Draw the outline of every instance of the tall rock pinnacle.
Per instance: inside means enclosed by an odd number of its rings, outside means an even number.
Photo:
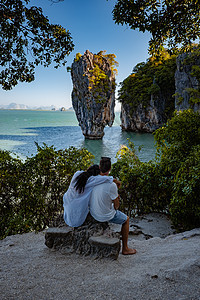
[[[101,139],[104,134],[104,127],[107,125],[111,127],[114,121],[115,91],[115,70],[113,67],[116,63],[114,54],[106,55],[102,51],[97,54],[93,54],[88,50],[83,54],[85,55],[77,54],[71,67],[71,73],[73,85],[72,98],[72,104],[84,136],[89,139]]]

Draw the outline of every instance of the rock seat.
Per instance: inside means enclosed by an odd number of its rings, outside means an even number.
[[[73,228],[66,225],[61,227],[54,227],[48,228],[45,234],[45,245],[50,248],[57,250],[60,250],[63,254],[68,253],[75,253],[83,255],[90,255],[96,258],[108,258],[117,259],[119,254],[120,248],[120,235],[112,231],[109,226],[107,222],[98,222],[90,216],[88,217],[83,225],[77,228]]]

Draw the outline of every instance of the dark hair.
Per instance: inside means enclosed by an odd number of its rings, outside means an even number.
[[[76,190],[80,193],[84,192],[85,186],[89,177],[92,176],[96,176],[100,174],[100,170],[98,165],[94,165],[90,167],[89,167],[87,171],[83,172],[78,176],[77,177],[75,180],[76,182],[74,186]]]
[[[105,173],[111,169],[111,159],[108,157],[101,157],[100,164],[100,171],[103,173]]]

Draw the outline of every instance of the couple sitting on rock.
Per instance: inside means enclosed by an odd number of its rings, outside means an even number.
[[[100,165],[92,165],[86,172],[82,171],[78,171],[74,174],[67,192],[63,195],[64,219],[67,225],[74,227],[78,227],[83,224],[89,212],[96,221],[103,222],[108,222],[122,225],[121,233],[122,237],[122,254],[127,255],[135,254],[136,250],[128,247],[129,221],[129,217],[117,209],[119,208],[119,198],[117,185],[119,186],[120,182],[110,176],[108,176],[111,169],[111,159],[103,156],[100,161]]]

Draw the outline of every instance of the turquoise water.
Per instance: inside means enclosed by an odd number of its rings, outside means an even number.
[[[154,158],[155,154],[154,141],[153,135],[149,134],[145,134],[122,132],[120,125],[120,118],[119,113],[116,113],[115,121],[112,127],[106,127],[104,130],[105,134],[102,140],[89,140],[85,139],[78,124],[74,111],[36,111],[14,110],[0,110],[0,149],[4,150],[8,150],[18,155],[22,158],[28,157],[37,153],[35,142],[37,142],[41,147],[44,142],[49,146],[54,145],[58,149],[64,149],[71,146],[87,148],[95,157],[96,164],[101,156],[110,156],[112,159],[112,163],[116,161],[115,155],[122,145],[128,145],[128,137],[135,145],[137,150],[138,146],[143,146],[141,151],[137,154],[142,161],[148,161]]]

